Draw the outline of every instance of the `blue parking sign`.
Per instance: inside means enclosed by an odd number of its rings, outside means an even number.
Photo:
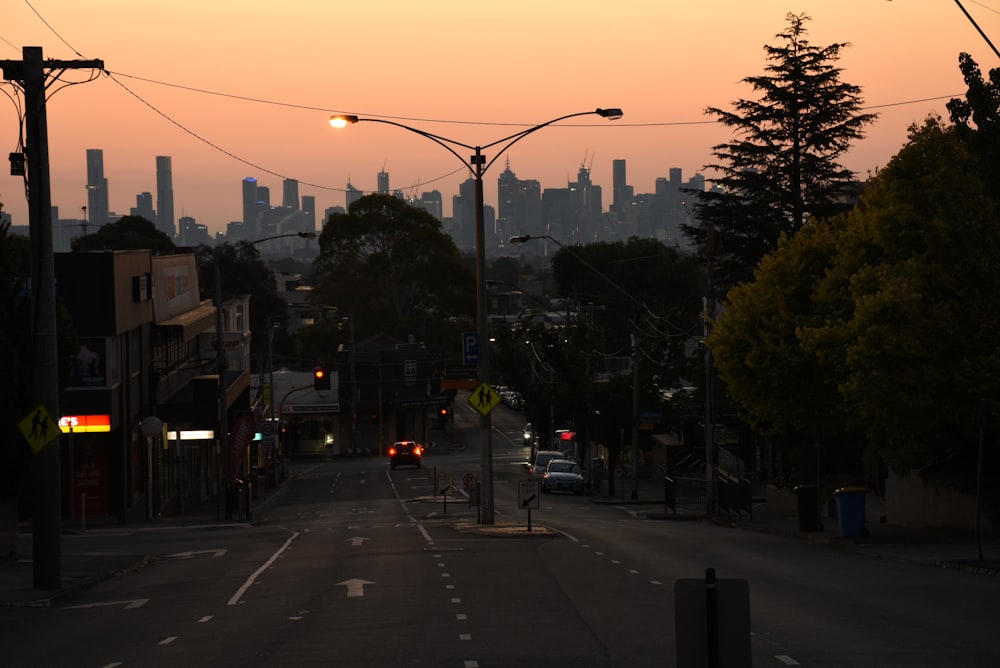
[[[478,365],[479,355],[479,341],[477,332],[462,332],[462,356],[463,364],[467,366],[473,366]]]

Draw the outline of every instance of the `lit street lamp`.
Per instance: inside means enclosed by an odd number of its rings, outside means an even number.
[[[225,382],[225,374],[227,366],[224,343],[224,304],[221,285],[221,274],[219,246],[213,248],[214,264],[214,282],[216,317],[216,369],[218,376],[218,432],[216,439],[218,470],[218,494],[220,498],[226,487],[224,475],[225,471],[224,464],[229,461],[227,456],[228,419],[228,401],[227,394],[228,386]],[[316,238],[315,232],[299,232],[272,236],[248,242],[254,245],[281,238],[298,237],[311,240]]]
[[[529,235],[512,236],[509,241],[514,245],[518,246],[534,239],[545,239],[550,240],[612,286],[637,307],[636,316],[632,323],[631,345],[632,393],[631,439],[633,458],[633,480],[632,499],[638,499],[638,479],[639,459],[638,436],[639,414],[639,368],[638,339],[636,331],[638,327],[638,314],[640,310],[648,313],[649,309],[643,301],[634,296],[582,257],[550,235],[533,236]]]
[[[375,118],[360,118],[355,115],[335,115],[330,118],[330,124],[337,128],[364,121],[392,125],[425,137],[441,146],[467,166],[475,181],[476,251],[477,316],[477,337],[479,346],[477,368],[480,383],[488,384],[490,375],[486,302],[484,209],[483,176],[492,164],[514,144],[523,138],[547,126],[574,117],[595,114],[614,121],[622,117],[622,110],[615,108],[603,109],[599,108],[593,111],[580,112],[559,117],[482,146],[474,146],[450,139],[397,122]],[[494,524],[494,504],[491,435],[491,418],[488,412],[480,418],[482,524]],[[467,164],[453,146],[474,151]],[[488,162],[481,150],[498,146],[496,155]]]

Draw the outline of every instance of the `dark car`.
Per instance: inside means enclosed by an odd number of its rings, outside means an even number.
[[[541,450],[536,453],[533,463],[529,464],[529,478],[535,480],[541,481],[544,473],[549,462],[556,459],[565,459],[565,455],[560,451],[555,451]]]
[[[542,492],[567,491],[578,495],[584,493],[585,480],[580,467],[576,462],[562,459],[555,459],[548,462],[546,469],[543,475],[541,486]]]
[[[391,469],[395,469],[400,465],[413,465],[418,468],[422,468],[422,463],[423,447],[418,443],[414,441],[398,441],[393,444],[388,451]]]

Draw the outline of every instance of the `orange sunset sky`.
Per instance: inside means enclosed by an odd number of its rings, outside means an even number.
[[[126,215],[140,192],[156,192],[155,155],[172,156],[175,215],[190,215],[214,233],[241,217],[241,180],[250,176],[271,189],[272,203],[280,204],[282,179],[298,179],[300,195],[315,195],[318,211],[345,203],[345,184],[372,192],[378,171],[388,171],[391,187],[410,194],[435,189],[443,194],[445,215],[451,215],[451,198],[469,174],[457,158],[422,136],[374,122],[334,131],[326,121],[333,112],[385,118],[472,145],[483,145],[559,116],[600,107],[621,107],[626,115],[615,123],[590,115],[544,129],[515,144],[485,175],[486,202],[496,205],[496,180],[507,161],[519,178],[539,180],[543,188],[565,187],[585,164],[610,204],[612,159],[626,159],[628,181],[638,193],[653,192],[655,179],[680,166],[687,180],[711,160],[710,148],[732,136],[703,112],[753,93],[740,79],[764,73],[764,44],[774,44],[789,12],[810,15],[809,38],[814,45],[850,42],[840,61],[844,81],[862,86],[866,107],[881,116],[843,161],[862,178],[885,164],[905,142],[908,126],[934,112],[946,116],[945,101],[965,91],[958,67],[959,52],[970,52],[985,72],[1000,62],[953,0],[706,0],[686,3],[667,0],[470,2],[466,0],[383,0],[374,3],[321,0],[174,0],[165,3],[128,0],[4,0],[0,15],[0,60],[21,60],[23,46],[41,46],[47,59],[103,59],[107,73],[79,86],[60,85],[90,78],[90,71],[70,71],[50,86],[47,106],[53,204],[64,218],[80,218],[86,201],[86,148],[103,148],[112,211]],[[22,98],[4,81],[0,131],[4,153],[17,150]],[[28,224],[23,181],[0,169],[0,200],[16,225]],[[1000,5],[996,0],[962,2],[994,43],[1000,42]]]

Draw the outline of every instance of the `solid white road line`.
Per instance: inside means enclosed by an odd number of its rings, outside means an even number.
[[[297,537],[300,534],[296,530],[285,542],[264,564],[248,577],[244,583],[230,599],[228,605],[236,605],[252,584],[253,585],[257,577],[269,567],[290,545]]]

